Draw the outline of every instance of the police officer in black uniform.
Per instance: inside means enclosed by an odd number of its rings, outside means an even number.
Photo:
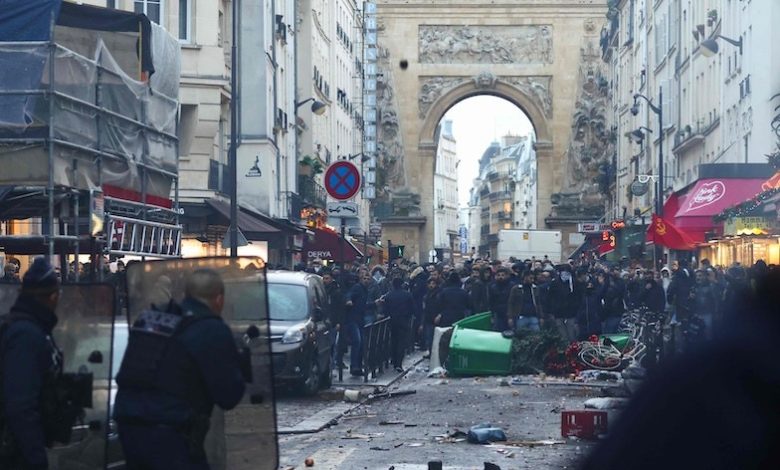
[[[142,313],[131,328],[129,343],[117,378],[118,390],[114,413],[119,426],[119,433],[129,470],[144,469],[208,469],[204,441],[214,404],[225,410],[233,409],[240,401],[246,388],[238,351],[232,333],[220,316],[225,301],[225,286],[219,274],[212,270],[202,269],[192,273],[186,282],[185,297],[179,309],[170,304],[168,312],[147,311]]]
[[[46,447],[52,444],[50,407],[43,407],[55,386],[55,382],[62,372],[62,353],[52,339],[52,331],[57,322],[55,312],[59,299],[59,282],[54,268],[44,257],[36,258],[22,280],[21,292],[9,314],[0,320],[0,400],[2,404],[0,438],[0,468],[7,470],[19,468],[26,469],[48,469]]]

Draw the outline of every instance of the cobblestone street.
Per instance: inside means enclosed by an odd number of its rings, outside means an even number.
[[[557,382],[541,384],[532,379],[522,381],[524,385],[511,385],[510,380],[495,377],[475,378],[427,378],[422,369],[409,372],[392,390],[415,392],[412,394],[376,400],[371,403],[357,406],[340,419],[337,424],[315,434],[280,436],[280,469],[303,468],[306,457],[314,459],[314,469],[425,469],[429,460],[441,460],[445,469],[482,469],[485,461],[497,464],[503,469],[544,469],[575,468],[581,456],[588,452],[593,444],[584,441],[564,440],[560,437],[561,410],[582,408],[584,400],[599,395],[598,387],[574,386]],[[509,442],[483,446],[467,443],[464,438],[444,438],[458,431],[467,432],[470,426],[488,422],[505,430]],[[301,401],[281,399],[278,406],[279,422],[287,426],[293,424],[292,416],[305,416],[299,412]],[[519,444],[519,442],[549,441],[540,445]],[[341,402],[334,401],[332,407]]]

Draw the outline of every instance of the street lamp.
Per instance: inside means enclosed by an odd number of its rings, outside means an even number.
[[[659,92],[658,105],[654,105],[652,100],[641,94],[634,94],[634,102],[630,112],[635,116],[639,114],[639,104],[638,102],[640,98],[646,101],[650,109],[658,116],[659,128],[659,147],[658,170],[658,177],[656,197],[656,213],[660,218],[663,214],[663,183],[664,179],[663,156],[664,135],[663,120],[663,111],[661,103],[663,102],[663,89],[659,86]],[[634,135],[635,131],[630,134]],[[641,134],[641,127],[639,131]]]
[[[739,48],[740,56],[743,52],[743,40],[741,34],[738,40],[734,40],[724,36],[720,35],[716,35],[715,37],[705,40],[701,42],[702,54],[707,57],[711,57],[719,52],[719,45],[716,38],[724,39],[723,40]]]
[[[296,110],[305,104],[311,101],[312,102],[311,109],[312,112],[317,115],[323,115],[327,109],[327,104],[319,101],[312,97],[302,101],[296,103]]]
[[[653,133],[652,130],[644,126],[640,126],[639,128],[635,130],[628,133],[629,139],[635,143],[642,144],[646,136],[644,131],[647,131],[649,133]]]

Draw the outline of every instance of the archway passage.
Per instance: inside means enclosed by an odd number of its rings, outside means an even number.
[[[382,217],[383,238],[405,246],[409,257],[417,261],[427,261],[434,242],[435,197],[433,184],[436,153],[436,130],[446,112],[465,99],[481,95],[491,95],[507,100],[524,111],[535,128],[538,187],[536,227],[562,229],[565,241],[581,220],[575,216],[557,217],[551,202],[553,193],[573,194],[577,189],[565,176],[570,166],[566,160],[576,156],[578,147],[572,145],[573,116],[580,105],[583,81],[592,78],[602,63],[599,51],[599,33],[596,29],[606,12],[606,5],[558,0],[494,4],[489,0],[443,4],[409,0],[386,0],[378,5],[379,29],[379,71],[381,78],[377,92],[379,156],[390,165],[384,183],[392,208],[392,215]],[[577,248],[564,246],[563,251]]]
[[[516,228],[535,228],[536,189],[535,132],[528,116],[518,107],[509,101],[490,95],[478,95],[460,101],[447,111],[437,127],[435,138],[437,147],[434,172],[434,231],[433,250],[429,252],[429,261],[457,262],[471,256],[485,256],[496,249],[498,230]]]

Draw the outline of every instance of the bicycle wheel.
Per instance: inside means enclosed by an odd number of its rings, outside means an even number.
[[[622,364],[622,357],[616,349],[610,347],[598,345],[594,345],[580,351],[579,356],[580,361],[586,366],[601,370],[615,370],[620,368]]]

